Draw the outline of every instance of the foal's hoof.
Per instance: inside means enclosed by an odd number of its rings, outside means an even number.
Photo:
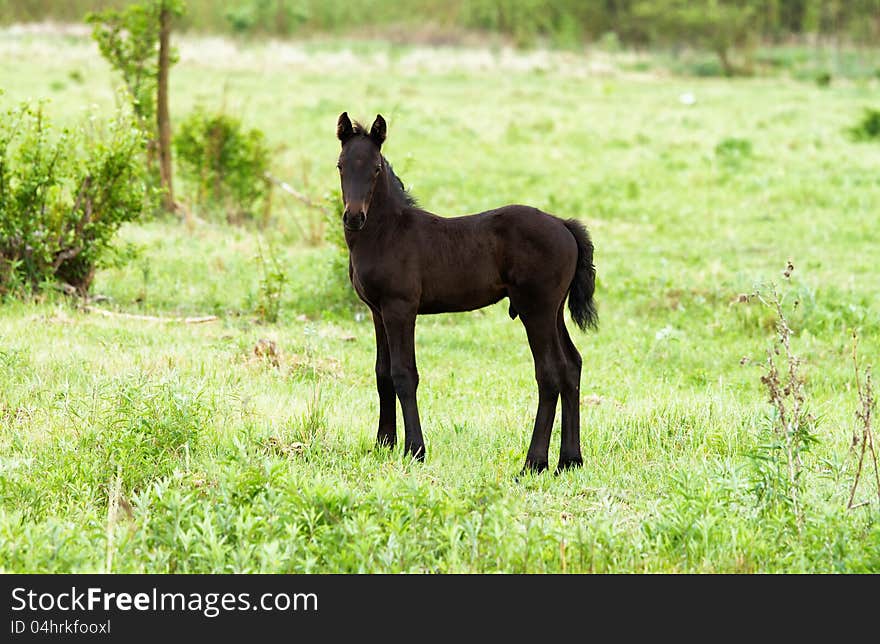
[[[582,467],[583,463],[583,458],[579,456],[571,458],[564,459],[560,459],[555,473],[559,474],[569,469],[578,468]]]
[[[548,462],[535,462],[527,461],[517,477],[517,480],[529,474],[539,474],[548,469]]]
[[[417,446],[407,446],[405,450],[405,455],[410,456],[414,460],[421,462],[425,461],[426,454],[425,445],[419,445]]]
[[[394,447],[396,443],[396,437],[394,434],[382,433],[381,432],[377,435],[376,444],[377,448],[381,449],[386,448],[390,449]]]

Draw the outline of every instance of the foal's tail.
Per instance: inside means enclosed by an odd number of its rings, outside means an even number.
[[[578,257],[576,271],[570,287],[568,299],[568,305],[572,318],[582,331],[586,331],[587,327],[598,328],[598,316],[594,300],[596,270],[593,261],[594,247],[587,230],[582,223],[575,219],[570,219],[564,222],[576,240],[578,248]]]

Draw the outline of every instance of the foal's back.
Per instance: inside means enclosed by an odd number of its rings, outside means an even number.
[[[400,229],[402,234],[418,251],[405,260],[419,273],[421,288],[420,314],[472,310],[490,305],[509,295],[512,290],[565,291],[573,278],[578,256],[577,244],[562,220],[532,207],[517,205],[510,205],[473,215],[445,218],[414,209],[404,214],[408,221]]]

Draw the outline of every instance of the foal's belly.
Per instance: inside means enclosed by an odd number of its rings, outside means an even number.
[[[485,307],[497,302],[507,295],[506,290],[502,287],[492,287],[494,288],[472,289],[463,288],[454,293],[442,294],[423,294],[418,310],[418,314],[431,314],[469,311]]]
[[[423,259],[420,268],[420,300],[418,312],[426,314],[436,313],[470,311],[494,304],[507,295],[507,289],[496,263],[494,250],[484,244],[469,246],[457,240],[453,242],[435,244],[436,251]]]

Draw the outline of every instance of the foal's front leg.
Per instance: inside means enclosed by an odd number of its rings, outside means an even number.
[[[371,308],[376,338],[376,361],[375,366],[377,387],[380,404],[377,438],[377,445],[392,447],[396,444],[396,401],[394,384],[391,373],[391,359],[383,321],[379,311]]]
[[[382,307],[382,314],[390,356],[392,378],[394,389],[400,401],[404,419],[405,433],[405,452],[419,460],[425,460],[425,447],[420,422],[416,395],[419,379],[415,358],[414,336],[415,328],[416,308],[400,302]]]

